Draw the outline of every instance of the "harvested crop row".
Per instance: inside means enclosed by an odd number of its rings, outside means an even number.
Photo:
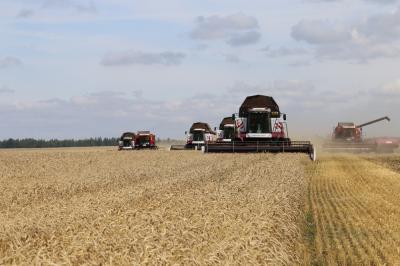
[[[339,155],[337,156],[329,156],[322,158],[320,163],[315,167],[310,186],[310,200],[316,226],[315,249],[315,260],[323,264],[334,265],[391,265],[400,261],[400,226],[398,222],[400,218],[400,209],[398,205],[400,198],[400,175],[388,169],[377,165],[359,157],[348,155]]]
[[[365,156],[365,160],[366,159],[379,165],[384,166],[393,170],[400,173],[400,155],[396,154],[392,154],[394,155],[383,155]]]
[[[174,264],[289,264],[300,263],[301,253],[299,246],[301,239],[301,204],[307,187],[302,164],[302,155],[283,154],[279,155],[257,154],[249,155],[205,155],[195,152],[123,152],[83,149],[81,150],[5,151],[0,153],[0,264],[52,264],[80,264],[84,263],[101,264]]]

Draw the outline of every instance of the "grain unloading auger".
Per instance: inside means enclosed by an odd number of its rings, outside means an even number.
[[[297,153],[307,153],[314,162],[316,159],[316,151],[310,141],[292,141],[287,134],[286,114],[281,113],[277,104],[272,97],[261,95],[248,96],[241,106],[237,115],[231,116],[235,124],[234,129],[234,135],[231,141],[217,142],[210,142],[205,144],[202,150],[207,153],[245,153],[268,152],[276,153],[280,152]]]
[[[382,138],[369,139],[365,140],[363,138],[363,128],[366,126],[377,123],[384,120],[390,121],[389,117],[386,116],[358,125],[352,122],[339,122],[337,126],[334,129],[332,136],[332,141],[324,143],[323,147],[324,151],[333,152],[365,152],[388,151],[392,151],[398,147],[398,143],[393,141]]]

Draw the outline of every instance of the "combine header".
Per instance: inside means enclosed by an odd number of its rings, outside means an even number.
[[[228,142],[206,143],[202,149],[205,152],[273,152],[275,153],[280,152],[307,153],[313,161],[316,160],[316,152],[310,141],[293,141],[288,137],[287,132],[286,114],[281,113],[277,104],[272,97],[261,95],[248,96],[240,107],[238,115],[233,115],[231,119],[234,123],[232,141]]]
[[[216,140],[216,134],[210,127],[207,123],[201,122],[195,122],[197,123],[193,123],[189,131],[190,132],[184,132],[187,137],[187,141],[185,145],[171,145],[170,150],[200,150],[202,146],[203,146],[211,142],[215,142]]]
[[[385,138],[378,138],[363,140],[363,127],[385,120],[390,121],[389,117],[386,116],[358,125],[352,122],[339,122],[335,128],[332,135],[332,141],[328,142],[323,145],[323,149],[326,151],[335,152],[379,152],[383,151],[387,152],[391,152],[398,147],[398,143],[396,140]]]

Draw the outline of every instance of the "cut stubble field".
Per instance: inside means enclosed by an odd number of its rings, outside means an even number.
[[[227,154],[207,155],[196,152],[141,151],[137,152],[118,152],[112,149],[48,149],[44,150],[13,150],[0,152],[0,264],[147,264],[187,264],[191,265],[208,264],[263,264],[278,265],[301,264],[304,250],[302,244],[302,218],[304,198],[307,188],[304,166],[304,156],[284,154],[276,155],[262,154],[240,155]]]
[[[384,161],[381,156],[329,155],[327,155],[316,164],[309,166],[310,183],[308,211],[312,216],[312,220],[309,226],[314,228],[314,234],[311,239],[309,252],[315,264],[324,265],[400,265],[400,173],[394,170],[400,163],[400,157],[390,156]],[[390,160],[392,167],[385,163]]]

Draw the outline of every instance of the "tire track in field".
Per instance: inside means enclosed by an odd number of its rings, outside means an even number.
[[[316,260],[329,265],[345,264],[380,265],[391,265],[400,261],[400,250],[396,247],[400,246],[400,226],[397,222],[400,218],[400,208],[397,204],[400,191],[400,175],[385,168],[377,168],[378,166],[359,157],[347,155],[324,156],[317,166],[311,178],[310,192],[311,198],[310,203],[312,208],[317,231],[315,240]]]

